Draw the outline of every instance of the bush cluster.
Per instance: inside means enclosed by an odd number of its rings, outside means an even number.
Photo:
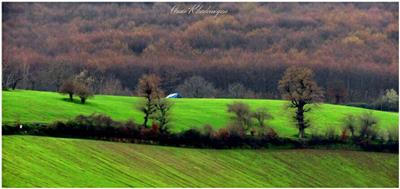
[[[200,128],[193,128],[179,133],[161,132],[159,126],[155,124],[148,128],[140,125],[132,121],[122,122],[113,120],[108,116],[97,114],[87,116],[80,115],[71,120],[65,121],[57,121],[51,124],[40,124],[8,125],[6,124],[2,126],[3,134],[7,135],[14,134],[24,134],[48,136],[61,137],[94,139],[123,142],[151,144],[185,147],[206,148],[224,149],[231,148],[329,148],[341,148],[358,149],[369,151],[375,151],[398,152],[398,137],[392,136],[390,140],[377,139],[371,140],[345,140],[337,135],[330,129],[326,135],[313,135],[307,139],[282,138],[271,128],[266,128],[259,131],[256,135],[252,135],[237,131],[234,127],[226,127],[215,130],[212,126],[206,125]]]
[[[384,111],[389,111],[398,112],[399,102],[399,97],[396,90],[394,89],[387,89],[384,94],[373,102],[371,103],[349,103],[346,105],[352,106],[370,109],[372,109]]]

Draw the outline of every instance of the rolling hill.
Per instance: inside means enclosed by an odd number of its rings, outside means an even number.
[[[54,92],[16,90],[16,91],[3,91],[3,123],[18,122],[22,123],[41,122],[47,123],[57,120],[64,120],[72,118],[80,114],[85,114],[100,113],[108,115],[117,120],[125,120],[132,119],[138,122],[142,122],[143,116],[135,107],[140,99],[137,97],[117,96],[97,95],[92,99],[83,105],[78,102],[68,102],[67,97]],[[291,116],[285,106],[287,102],[279,100],[234,99],[197,99],[183,98],[181,99],[171,99],[174,103],[172,111],[172,131],[179,131],[194,127],[199,127],[205,124],[210,124],[217,128],[224,127],[229,121],[230,116],[226,111],[226,105],[235,101],[240,101],[249,104],[252,108],[265,107],[273,116],[272,120],[267,120],[267,124],[275,129],[280,135],[289,136],[295,135],[297,132],[291,120]],[[360,108],[328,104],[322,104],[317,106],[311,111],[309,116],[315,129],[322,131],[329,127],[341,128],[341,119],[347,114],[353,114],[357,115],[367,111],[372,111],[379,121],[379,128],[386,128],[398,125],[398,113],[368,110]]]
[[[3,136],[2,176],[4,187],[398,187],[398,154],[327,150],[218,150],[181,148],[119,143],[100,141],[29,136]]]

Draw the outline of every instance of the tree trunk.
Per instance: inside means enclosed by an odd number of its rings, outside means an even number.
[[[340,96],[339,95],[335,95],[335,104],[339,104],[340,102]]]
[[[10,77],[5,77],[3,76],[2,86],[3,90],[9,89],[8,88],[8,78]],[[4,70],[3,73],[4,75]]]
[[[69,93],[69,97],[70,101],[73,101],[73,94],[71,93]]]
[[[143,126],[146,128],[147,128],[147,124],[149,117],[152,113],[152,100],[151,95],[149,92],[148,95],[147,93],[145,97],[146,99],[146,105],[145,105],[147,109],[147,112],[143,112],[145,113]]]
[[[80,97],[80,100],[82,104],[85,104],[86,98],[82,97]]]
[[[306,126],[304,120],[304,105],[306,104],[300,103],[297,108],[296,114],[296,118],[298,126],[299,132],[299,138],[304,138],[304,131]]]
[[[12,86],[12,90],[15,90],[17,85],[18,81],[15,81]]]
[[[304,128],[299,128],[299,138],[302,138],[300,139],[304,138]]]
[[[144,117],[144,121],[143,125],[146,129],[147,128],[147,124],[149,115],[146,113]]]

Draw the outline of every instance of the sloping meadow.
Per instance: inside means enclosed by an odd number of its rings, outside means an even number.
[[[96,95],[93,99],[89,99],[87,103],[83,105],[78,102],[69,102],[66,97],[54,92],[16,90],[11,92],[7,91],[3,91],[3,123],[49,123],[60,120],[66,120],[71,119],[80,114],[87,115],[94,113],[101,113],[120,121],[133,120],[138,123],[143,122],[143,115],[136,109],[140,98],[136,97]],[[287,102],[280,100],[261,100],[239,99],[191,99],[170,99],[174,103],[171,114],[171,130],[177,132],[189,129],[195,127],[201,127],[207,123],[215,128],[225,127],[229,122],[230,115],[227,111],[227,104],[239,101],[250,105],[253,110],[259,107],[265,107],[272,116],[272,119],[266,120],[266,124],[271,127],[281,136],[295,136],[297,131],[292,120],[292,113],[286,108]],[[371,111],[378,120],[378,127],[383,133],[386,129],[398,126],[398,113],[378,111],[339,105],[321,104],[317,106],[314,106],[308,116],[311,121],[312,126],[307,132],[319,132],[323,133],[328,128],[336,128],[338,132],[343,127],[343,119],[347,114],[359,115],[365,112]]]

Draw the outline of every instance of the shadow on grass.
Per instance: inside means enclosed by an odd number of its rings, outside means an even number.
[[[82,104],[80,100],[79,99],[75,99],[75,97],[72,102],[69,98],[61,98],[63,101],[76,104],[83,105],[87,105],[92,106],[94,105],[87,100],[85,103],[86,104]]]

